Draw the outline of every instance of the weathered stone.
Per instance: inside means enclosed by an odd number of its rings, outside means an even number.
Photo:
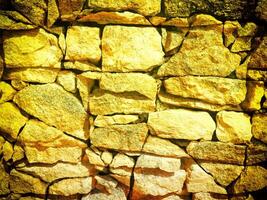
[[[235,39],[237,36],[237,30],[242,27],[241,26],[238,21],[225,21],[224,26],[223,32],[224,34],[224,44],[227,48],[228,47],[232,44],[234,43]]]
[[[249,68],[251,68],[266,69],[267,67],[267,37],[263,37],[263,38],[258,48],[252,53],[251,58],[249,65]]]
[[[38,25],[44,25],[45,23],[46,13],[47,9],[47,5],[45,0],[13,0],[12,3],[16,10],[18,10],[26,16],[29,20]]]
[[[89,100],[89,108],[90,112],[94,115],[105,115],[117,113],[132,114],[138,113],[153,112],[155,108],[155,102],[142,96],[138,95],[134,93],[114,93],[103,90],[94,90],[92,94],[90,95]]]
[[[55,22],[59,17],[59,11],[57,5],[57,1],[55,0],[48,0],[47,5],[47,26],[49,27],[53,26],[53,25]]]
[[[244,110],[248,111],[252,111],[259,110],[261,107],[261,100],[264,95],[264,82],[258,81],[247,81],[247,92],[246,97],[244,101],[245,102],[242,102],[241,106]]]
[[[264,168],[260,166],[249,166],[245,168],[245,169],[241,174],[240,178],[237,180],[233,187],[233,191],[234,193],[238,193],[251,192],[259,190],[266,187],[267,185],[267,170]]]
[[[83,178],[78,178],[64,179],[57,182],[53,184],[49,187],[49,194],[56,195],[62,195],[67,196],[77,194],[88,194],[92,189],[93,188],[92,183],[92,177],[87,177]]]
[[[18,12],[16,11],[5,11],[1,10],[0,13],[0,28],[6,30],[24,30],[37,28],[33,25],[32,25],[30,21]]]
[[[5,170],[4,166],[1,162],[0,165],[0,195],[6,195],[10,193],[9,184],[9,175]]]
[[[251,144],[249,144],[247,150],[247,154],[246,165],[253,165],[264,162],[267,160],[267,144],[264,143],[259,141],[260,140],[253,140]]]
[[[250,36],[252,37],[256,34],[257,30],[257,25],[255,23],[251,22],[247,22],[242,28],[239,28],[237,33],[239,37],[246,37]]]
[[[258,17],[263,20],[267,21],[267,8],[266,10],[267,5],[267,1],[265,0],[259,0],[257,4],[256,11]]]
[[[237,78],[240,79],[247,79],[247,76],[248,70],[247,70],[249,62],[250,62],[250,56],[248,56],[244,62],[236,68],[236,69],[235,73]]]
[[[188,145],[186,151],[187,149],[188,154],[192,156],[193,158],[198,159],[210,161],[220,162],[224,163],[233,164],[243,165],[245,158],[245,151],[246,147],[241,145],[235,145],[230,143],[214,142],[208,141],[205,141],[201,142],[192,142]]]
[[[135,163],[134,159],[124,154],[120,153],[118,153],[114,158],[111,164],[110,165],[110,171],[115,174],[117,174],[123,176],[128,176],[130,179],[130,177],[132,173],[132,168],[134,167]]]
[[[53,35],[48,33],[42,29],[33,29],[35,30],[21,31],[14,31],[4,32],[3,39],[3,46],[5,54],[5,62],[7,68],[24,67],[45,67],[60,68],[61,63],[60,62],[62,58],[62,53],[58,45],[58,41],[57,37]]]
[[[76,69],[82,71],[101,71],[101,69],[96,66],[88,61],[66,61],[68,62],[64,62],[64,68],[67,69]]]
[[[27,158],[30,163],[40,162],[47,163],[54,163],[60,161],[70,162],[73,163],[77,163],[81,157],[82,153],[82,148],[86,148],[86,144],[66,135],[61,131],[49,126],[42,122],[35,120],[29,120],[26,125],[20,134],[18,139],[23,146],[24,144],[25,153]]]
[[[4,70],[4,63],[3,54],[2,56],[3,52],[4,51],[0,50],[0,80],[1,82],[3,72]]]
[[[74,93],[76,92],[76,77],[75,73],[74,73],[70,71],[60,71],[57,78],[57,83],[61,85],[66,91]]]
[[[24,88],[29,86],[30,84],[26,82],[19,80],[11,80],[11,83],[12,87],[16,89],[17,90],[22,90]]]
[[[238,80],[226,78],[204,77],[186,76],[184,77],[180,77],[170,78],[164,81],[164,85],[168,93],[182,97],[187,98],[193,98],[205,101],[214,104],[226,105],[224,104],[236,105],[240,104],[245,98],[246,94],[246,81],[242,80]]]
[[[14,88],[7,83],[2,81],[1,83],[0,81],[0,104],[13,99],[14,94],[15,96],[16,90]]]
[[[213,104],[203,101],[195,99],[187,98],[185,98],[173,95],[160,91],[158,95],[159,98],[161,102],[174,106],[182,107],[187,108],[196,108],[204,110],[215,111],[228,110],[232,110],[241,111],[241,110],[240,106],[236,105],[237,106],[231,105],[223,105]]]
[[[106,116],[98,115],[95,120],[94,123],[95,126],[100,127],[107,127],[111,125],[120,125],[134,123],[138,121],[139,119],[138,115],[120,115]]]
[[[10,142],[6,141],[4,145],[2,147],[3,155],[3,159],[6,161],[10,160],[12,157],[14,151],[13,150],[13,146]]]
[[[99,82],[99,87],[104,90],[108,90],[112,92],[118,93],[127,92],[136,92],[149,98],[153,100],[156,96],[157,90],[157,85],[156,80],[152,77],[146,74],[136,73],[106,73],[101,76],[101,78]]]
[[[210,115],[206,112],[197,111],[193,111],[181,109],[173,110],[165,110],[165,111],[149,113],[148,123],[151,133],[160,137],[167,138],[183,139],[192,140],[196,140],[200,139],[211,140],[214,131],[216,127],[214,122]],[[205,123],[202,122],[205,121]]]
[[[235,194],[229,199],[231,200],[254,200],[253,196],[250,194],[246,194],[242,193],[244,194],[239,194],[235,195]]]
[[[198,192],[200,193],[193,193],[192,198],[192,200],[228,200],[228,196],[226,195],[220,194],[208,193],[202,192]]]
[[[74,26],[73,26],[72,26],[67,30],[66,43],[67,47],[66,48],[66,60],[88,60],[93,63],[97,63],[100,59],[101,58],[100,41],[100,29],[97,27]]]
[[[227,111],[220,111],[216,116],[217,127],[216,130],[216,135],[219,140],[223,142],[229,142],[238,144],[241,143],[248,142],[251,140],[252,136],[251,129],[250,116],[244,113],[239,112]]]
[[[115,125],[107,127],[101,128],[96,128],[90,136],[91,141],[93,145],[97,147],[101,147],[111,149],[129,151],[141,151],[143,145],[145,141],[148,131],[146,124],[142,123],[141,124],[123,125]]]
[[[250,51],[251,49],[251,42],[252,38],[250,37],[239,37],[237,38],[236,38],[232,46],[231,47],[231,51],[235,53],[240,52],[246,51]]]
[[[254,137],[260,140],[265,143],[267,143],[267,125],[266,121],[267,119],[267,114],[261,113],[262,114],[258,113],[260,114],[254,114],[252,118],[252,133]]]
[[[22,115],[20,111],[15,105],[15,104],[9,102],[5,102],[7,103],[0,104],[0,131],[1,131],[8,134],[9,137],[11,137],[11,139],[16,139],[18,134],[20,130],[24,125],[28,119],[26,116]]]
[[[226,187],[227,186],[235,180],[241,173],[244,167],[242,166],[227,164],[216,163],[208,162],[200,162],[200,166],[208,173],[211,174],[218,183]]]
[[[160,25],[165,26],[174,26],[180,28],[189,28],[190,24],[189,26],[188,18],[183,18],[177,17],[175,18],[171,18],[168,20],[164,19],[166,20],[162,21]]]
[[[56,84],[52,83],[53,84],[36,85],[32,85],[23,89],[16,94],[13,101],[23,109],[30,114],[43,121],[49,125],[57,127],[58,129],[66,132],[82,139],[88,138],[87,133],[86,120],[87,116],[85,111],[82,105],[76,97],[71,94],[67,92],[60,86]]]
[[[219,25],[211,28],[207,27],[203,28],[195,28],[190,30],[189,33],[184,40],[179,52],[174,55],[169,61],[161,66],[158,72],[158,75],[163,76],[171,76],[178,75],[176,76],[193,75],[205,75],[220,76],[224,77],[229,75],[239,64],[241,59],[239,55],[231,53],[223,44],[222,36],[222,32],[223,26]]]
[[[101,158],[102,157],[91,149],[87,148],[89,149],[86,149],[86,154],[88,161],[90,164],[95,166],[95,168],[102,171],[104,169],[105,165],[105,164]]]
[[[111,163],[113,159],[113,156],[111,152],[105,151],[101,154],[101,158],[106,165],[112,164]]]
[[[55,81],[60,70],[61,69],[42,68],[20,68],[18,69],[11,69],[5,73],[4,78],[6,80],[18,80],[27,82],[46,83],[51,83]]]
[[[24,194],[28,193],[39,194],[46,194],[46,189],[48,185],[49,184],[45,183],[39,179],[34,177],[27,174],[22,173],[17,171],[18,170],[13,169],[10,173],[10,190],[15,193],[19,193]]]
[[[75,20],[81,11],[85,3],[85,0],[68,0],[67,2],[64,0],[58,0],[58,7],[60,14],[61,20],[66,21],[71,21]]]
[[[191,160],[187,160],[185,164],[187,171],[188,175],[187,176],[186,185],[188,192],[196,193],[201,192],[208,192],[220,194],[227,194],[226,189],[216,183],[213,177],[207,173],[196,163],[193,160],[189,159]]]
[[[161,41],[161,36],[154,27],[138,27],[116,26],[105,26],[103,31],[102,44],[102,60],[103,58],[102,67],[102,71],[117,72],[144,71],[149,71],[155,67],[161,65],[163,62],[163,58],[164,54],[162,50]],[[120,34],[120,38],[116,37]]]
[[[102,11],[100,12],[94,13],[90,13],[86,15],[81,17],[78,21],[81,22],[95,22],[99,24],[122,24],[141,25],[151,25],[149,21],[143,16],[139,14],[133,13],[127,11],[123,12],[110,12]]]
[[[191,26],[194,27],[202,26],[206,26],[221,25],[222,23],[222,22],[218,20],[214,17],[210,15],[204,14],[198,14],[191,16],[188,20]]]
[[[267,82],[267,71],[253,70],[248,70],[247,73],[247,78],[253,80],[259,81],[263,81]]]
[[[159,13],[161,9],[161,1],[159,0],[142,1],[138,0],[114,0],[110,1],[100,0],[91,0],[88,2],[88,6],[91,8],[93,8],[103,10],[122,11],[128,10],[133,11],[134,11],[141,14],[142,15],[149,15],[147,16],[155,15]]]
[[[16,145],[14,145],[12,159],[13,163],[14,162],[24,159],[25,155],[24,153],[24,149],[20,146]]]
[[[179,158],[189,157],[182,148],[172,143],[168,140],[163,139],[153,136],[149,135],[147,138],[142,150],[144,152],[162,156],[170,157],[174,157]]]
[[[158,16],[151,16],[153,17],[149,17],[149,20],[152,25],[157,26],[161,25],[166,21],[166,17]]]

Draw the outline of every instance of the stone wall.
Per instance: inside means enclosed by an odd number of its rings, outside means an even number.
[[[266,199],[267,175],[266,163],[267,151],[267,38],[266,34],[267,8],[266,0],[253,1],[241,0],[86,0],[0,0],[1,57],[0,64],[0,199],[38,200],[42,199],[85,200],[224,200],[241,200]]]

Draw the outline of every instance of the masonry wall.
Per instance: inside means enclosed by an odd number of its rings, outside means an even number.
[[[267,8],[267,0],[250,1],[240,0],[109,0],[16,0],[10,1],[0,0],[0,35],[1,39],[0,64],[0,199],[23,200],[57,199],[74,200],[217,200],[249,200],[266,199],[267,173],[266,165],[267,149],[267,38],[266,34]]]

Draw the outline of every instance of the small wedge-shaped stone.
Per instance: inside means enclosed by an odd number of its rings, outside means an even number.
[[[240,178],[237,180],[233,187],[233,189],[234,193],[238,193],[251,192],[256,191],[261,189],[266,188],[267,184],[267,170],[264,168],[260,166],[248,166],[241,174]]]
[[[51,84],[37,85],[31,85],[21,90],[16,94],[14,98],[14,102],[20,107],[30,114],[39,119],[43,121],[49,125],[57,127],[58,129],[73,135],[82,139],[87,139],[85,123],[87,116],[85,111],[82,105],[76,97],[71,94],[67,92],[60,86],[54,83]]]
[[[111,164],[110,165],[110,171],[115,174],[118,175],[129,177],[130,177],[132,172],[132,168],[134,167],[135,163],[134,159],[124,154],[120,153],[118,153],[114,158]]]
[[[257,114],[254,114],[252,118],[252,133],[254,137],[260,140],[265,143],[267,143],[267,114],[261,113]]]
[[[181,77],[170,78],[164,81],[164,85],[168,93],[182,97],[187,98],[192,98],[202,100],[213,104],[226,105],[224,104],[236,105],[240,104],[244,100],[246,96],[246,80],[239,80],[226,78],[206,77],[185,76]]]
[[[238,67],[241,60],[240,56],[236,54],[231,53],[223,44],[222,35],[222,26],[218,26],[210,28],[194,29],[190,30],[183,43],[179,52],[174,55],[169,61],[161,66],[158,72],[158,75],[163,76],[173,76],[196,75],[204,75],[219,76],[223,77],[227,76],[232,72]]]
[[[63,70],[59,72],[57,79],[57,83],[61,85],[66,91],[74,93],[76,92],[76,77],[75,73],[74,73],[70,71],[66,71],[64,70],[63,72]]]
[[[189,157],[189,155],[185,153],[185,152],[183,149],[169,141],[169,140],[164,139],[149,135],[147,138],[142,151],[148,153],[163,156],[169,157],[173,157],[180,158]]]
[[[251,68],[266,69],[267,67],[267,37],[263,37],[263,39],[260,44],[259,46],[253,54],[252,52],[251,59],[249,64],[249,68]]]
[[[91,0],[89,1],[88,2],[88,6],[92,8],[117,11],[131,10],[146,16],[149,15],[149,16],[158,14],[160,12],[161,8],[161,1],[159,0],[141,1],[143,0],[113,0],[109,1],[103,0]]]
[[[94,90],[90,97],[89,98],[89,108],[90,112],[94,115],[106,115],[118,113],[131,114],[142,113],[153,112],[155,108],[155,102],[152,100],[143,97],[135,93],[116,93],[110,92],[103,90]]]
[[[23,31],[14,31],[4,32],[3,41],[3,46],[5,54],[5,62],[7,68],[22,67],[43,67],[60,68],[61,65],[62,53],[61,49],[59,48],[58,41],[57,37],[47,32],[43,29],[33,29],[35,30]]]
[[[138,115],[120,115],[106,116],[98,115],[95,120],[94,123],[95,126],[100,127],[107,127],[111,125],[120,125],[134,123],[138,121],[139,119]]]
[[[209,162],[205,162],[201,161],[199,164],[205,171],[212,175],[217,182],[226,187],[227,186],[235,180],[241,173],[244,167],[242,166],[227,164],[215,163]]]
[[[136,92],[147,97],[154,100],[157,92],[157,85],[156,80],[152,77],[146,74],[136,73],[106,73],[102,75],[99,83],[99,87],[102,89],[107,90],[118,93],[125,92]]]
[[[66,135],[61,131],[53,127],[48,126],[44,123],[37,120],[29,120],[19,136],[18,140],[19,140],[22,145],[24,145],[25,153],[27,158],[30,163],[38,162],[49,163],[54,163],[59,161],[63,161],[68,162],[77,163],[81,157],[82,153],[82,148],[86,148],[86,144],[78,140]]]
[[[66,43],[67,47],[66,48],[66,60],[88,60],[94,63],[96,63],[100,60],[101,56],[100,43],[100,28],[96,27],[76,26],[72,26],[67,30]]]
[[[148,129],[145,123],[139,123],[141,124],[125,125],[115,125],[107,127],[101,128],[96,128],[90,136],[91,141],[93,145],[97,147],[101,147],[111,149],[129,151],[141,151],[142,147],[144,143],[148,133]]]
[[[161,36],[154,27],[138,27],[116,26],[105,26],[103,31],[102,44],[102,59],[103,57],[102,67],[103,71],[114,72],[120,72],[143,71],[149,71],[163,63],[163,58],[164,54],[162,50],[161,40]],[[120,35],[120,37],[116,36]]]
[[[218,113],[217,112],[216,118],[217,126],[216,131],[216,135],[219,140],[223,142],[240,143],[248,142],[251,140],[252,136],[251,129],[250,116],[244,113],[239,112],[227,111],[222,111]]]
[[[59,71],[61,70],[59,69],[41,68],[22,68],[18,69],[12,69],[6,72],[3,79],[10,80],[18,80],[27,82],[46,83],[50,83],[55,82],[56,79]]]
[[[16,91],[12,86],[7,83],[3,81],[1,82],[0,83],[0,104],[13,99],[14,94],[15,96]]]
[[[194,140],[203,139],[207,140],[211,140],[214,131],[216,127],[215,123],[211,117],[207,112],[197,111],[193,111],[182,109],[171,109],[173,110],[168,110],[157,112],[149,113],[148,123],[151,133],[160,137],[167,138],[181,139]],[[202,122],[205,121],[205,123]]]
[[[0,131],[4,132],[2,133],[7,133],[10,138],[11,136],[11,139],[16,139],[18,134],[20,130],[24,125],[27,121],[28,119],[26,116],[22,115],[20,111],[15,105],[15,104],[9,102],[5,102],[7,103],[0,104]]]
[[[47,5],[48,6],[47,9],[47,26],[50,27],[52,26],[59,17],[59,11],[57,5],[57,0],[48,0]]]
[[[229,143],[216,142],[208,141],[204,141],[200,142],[192,142],[188,145],[186,149],[189,155],[196,159],[225,163],[242,165],[244,164],[245,156],[245,151],[246,147],[241,145],[236,145]]]

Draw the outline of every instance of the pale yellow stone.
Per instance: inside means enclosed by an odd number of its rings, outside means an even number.
[[[132,173],[132,168],[134,167],[135,163],[134,159],[124,154],[120,153],[119,153],[115,155],[113,160],[111,164],[110,165],[110,171],[114,174],[126,177],[129,177],[125,180],[129,179]]]
[[[89,108],[90,112],[94,115],[106,115],[118,113],[131,114],[138,114],[150,112],[153,112],[155,108],[155,102],[142,96],[138,95],[135,93],[126,93],[128,94],[120,93],[115,93],[97,89],[93,91],[89,98]]]
[[[129,151],[141,151],[143,145],[145,141],[146,137],[148,133],[148,129],[145,123],[139,123],[141,124],[123,125],[115,125],[107,127],[99,128],[94,129],[93,133],[90,136],[91,142],[94,146],[99,147],[101,147],[111,149]]]
[[[267,143],[267,115],[263,113],[258,113],[260,114],[254,114],[252,118],[252,133],[254,137],[260,140],[265,143]]]
[[[82,61],[67,61],[63,63],[65,69],[76,69],[82,71],[101,71],[101,69],[96,66],[88,61],[84,60]]]
[[[242,28],[239,28],[237,33],[239,37],[243,37],[252,36],[252,38],[255,34],[257,30],[257,25],[255,23],[251,22],[247,22]]]
[[[207,112],[197,111],[193,111],[182,109],[173,109],[157,112],[149,113],[148,121],[148,125],[151,133],[159,137],[179,139],[196,140],[200,139],[211,140],[214,131],[216,127],[215,123],[211,117]]]
[[[248,70],[247,70],[249,62],[250,62],[250,56],[248,56],[244,62],[236,68],[236,72],[235,73],[237,78],[240,79],[246,79],[247,77]]]
[[[102,70],[110,72],[120,72],[143,71],[149,71],[163,63],[163,58],[164,54],[162,50],[161,41],[161,36],[154,27],[138,27],[116,26],[105,26],[103,31],[102,44]],[[116,36],[120,35],[120,37]]]
[[[241,173],[244,167],[242,166],[227,164],[215,163],[209,162],[205,162],[201,161],[199,164],[207,173],[211,174],[216,181],[221,185],[225,187],[229,185],[231,183],[236,179],[238,178],[238,177]]]
[[[96,27],[76,26],[72,26],[67,30],[66,43],[66,55],[65,59],[68,60],[87,60],[93,63],[97,63],[100,59],[101,57],[100,42],[100,28]]]
[[[224,45],[227,47],[228,47],[234,42],[237,35],[237,30],[242,27],[241,26],[238,21],[225,21],[224,26],[224,37],[225,37],[224,41]]]
[[[240,37],[236,38],[232,46],[231,47],[231,51],[237,53],[235,52],[250,51],[251,49],[251,42],[252,38],[250,37]]]
[[[103,170],[106,164],[105,164],[101,158],[101,155],[99,155],[92,150],[88,148],[86,150],[86,155],[88,159],[88,161],[91,165],[95,165],[98,169]]]
[[[3,81],[1,81],[0,84],[0,104],[13,99],[14,94],[15,96],[16,91],[12,86],[7,83]]]
[[[63,131],[82,139],[87,139],[88,137],[86,119],[87,119],[87,115],[82,105],[78,99],[74,96],[66,91],[60,86],[54,83],[50,84],[38,85],[32,85],[21,90],[16,94],[14,98],[14,102],[20,107],[28,113],[41,120],[49,125],[54,126]]]
[[[48,185],[48,184],[35,177],[16,171],[18,170],[13,169],[10,173],[10,190],[15,193],[19,193],[23,194],[27,193],[40,194],[46,194],[46,189]]]
[[[252,136],[251,129],[250,116],[244,113],[239,112],[227,111],[221,111],[217,113],[216,118],[217,125],[216,132],[217,139],[223,142],[229,142],[238,144],[239,143],[249,142],[251,140]]]
[[[148,16],[155,15],[159,13],[161,9],[161,1],[159,0],[152,0],[148,1],[138,0],[113,0],[109,1],[103,0],[91,0],[88,2],[88,6],[92,8],[117,11],[131,10],[141,14],[142,15]]]
[[[232,72],[239,66],[241,59],[239,55],[231,53],[223,44],[222,35],[222,26],[221,25],[210,28],[194,28],[190,30],[183,43],[178,53],[171,57],[169,61],[168,61],[159,68],[158,73],[159,76],[173,76],[196,75],[205,75],[225,77],[229,75]]]
[[[56,69],[40,68],[21,68],[19,69],[12,69],[7,72],[4,77],[4,79],[9,80],[18,80],[27,82],[46,83],[51,83],[55,82],[56,79],[59,71],[60,71],[60,69]]]
[[[24,125],[27,121],[28,119],[26,116],[22,115],[20,111],[16,106],[15,104],[9,102],[5,102],[7,103],[0,104],[0,131],[1,131],[8,134],[12,139],[16,139],[18,134],[20,130]]]
[[[185,76],[181,77],[170,78],[164,81],[164,85],[168,93],[182,97],[187,98],[192,98],[215,104],[225,105],[226,104],[233,105],[237,105],[241,103],[245,98],[247,90],[246,87],[246,80],[238,80],[226,78],[206,77]]]
[[[49,27],[53,26],[53,25],[55,22],[59,17],[59,11],[57,5],[57,1],[55,0],[48,0],[47,7],[47,26]]]
[[[260,81],[247,81],[247,92],[246,97],[244,101],[241,105],[244,110],[249,111],[253,111],[260,110],[261,108],[261,100],[264,95],[264,82]]]
[[[77,194],[87,194],[93,189],[92,182],[92,177],[87,177],[83,178],[76,178],[66,179],[60,180],[60,181],[53,184],[49,187],[49,194],[58,195],[62,195],[67,196]]]
[[[192,156],[193,158],[203,160],[217,162],[232,164],[242,165],[244,164],[245,156],[245,151],[246,147],[241,145],[236,145],[229,143],[218,142],[208,141],[195,142],[193,141],[188,145],[186,149],[188,154]]]
[[[137,122],[139,119],[138,115],[116,115],[108,116],[98,115],[95,120],[94,123],[95,126],[100,127],[107,127],[111,125],[128,124]]]
[[[12,157],[13,162],[15,162],[21,160],[25,157],[24,150],[21,146],[17,145],[14,145],[14,151]]]
[[[74,73],[70,71],[60,71],[57,78],[57,83],[61,85],[66,91],[74,93],[76,92],[76,77],[75,73]]]
[[[267,71],[253,70],[248,70],[247,73],[247,77],[252,80],[261,81],[267,81]]]
[[[113,156],[111,152],[105,151],[101,154],[101,158],[106,165],[112,164],[111,163],[113,159]]]
[[[2,148],[3,153],[3,157],[5,161],[7,161],[11,159],[14,151],[13,148],[13,146],[10,142],[6,141]]]
[[[62,56],[62,53],[58,45],[58,39],[52,34],[48,33],[44,30],[39,28],[40,29],[36,29],[28,31],[21,31],[17,32],[13,31],[5,32],[4,31],[3,46],[5,54],[5,62],[7,68],[22,67],[43,67],[60,68]]]
[[[206,26],[221,25],[222,23],[222,22],[218,20],[214,17],[210,15],[204,14],[198,14],[191,16],[188,20],[191,26],[193,27],[202,26]]]
[[[29,83],[19,80],[11,80],[11,83],[12,87],[16,89],[17,90],[21,90],[26,87],[29,86]]]
[[[198,193],[193,193],[192,198],[192,200],[228,200],[228,195],[219,194],[209,193],[204,192],[200,192]]]
[[[227,194],[227,193],[226,189],[216,183],[213,177],[204,171],[198,164],[191,160],[188,160],[186,164],[187,174],[188,172],[186,183],[186,185],[188,192],[192,193],[205,192],[209,192],[221,194]]]
[[[149,20],[152,25],[157,26],[161,25],[166,21],[166,17],[158,16],[151,16],[153,17],[149,17]]]
[[[0,195],[6,195],[10,193],[9,182],[9,175],[5,170],[4,166],[1,162],[0,165]]]
[[[175,18],[171,18],[167,20],[165,18],[164,22],[163,19],[160,25],[165,26],[173,26],[181,28],[188,28],[190,26],[188,20],[188,18],[176,17]]]
[[[102,176],[99,175],[95,176],[96,182],[96,186],[94,186],[102,192],[106,192],[110,194],[114,188],[118,186],[118,182],[109,176],[107,175]]]
[[[136,92],[150,99],[155,99],[157,91],[157,85],[156,80],[152,77],[146,74],[136,73],[106,73],[101,76],[101,78],[99,82],[99,87],[104,90],[106,90],[117,93],[130,92]]]
[[[169,140],[164,139],[149,135],[147,138],[142,150],[144,152],[153,154],[161,156],[172,157],[180,158],[189,157],[189,155],[187,155],[183,149],[169,141]]]

